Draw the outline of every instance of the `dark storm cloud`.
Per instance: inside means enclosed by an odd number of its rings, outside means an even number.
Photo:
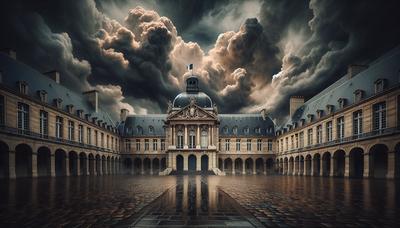
[[[17,49],[18,58],[41,71],[56,68],[61,72],[64,84],[78,91],[95,88],[101,92],[100,98],[107,109],[114,110],[117,117],[118,109],[124,107],[136,112],[164,112],[168,101],[184,88],[185,65],[193,62],[201,83],[202,89],[212,97],[221,112],[257,112],[264,108],[280,120],[287,114],[287,98],[291,95],[312,96],[344,73],[347,65],[356,62],[366,62],[375,58],[398,43],[400,36],[396,24],[400,19],[396,11],[399,4],[395,1],[380,2],[376,1],[282,1],[278,0],[224,1],[124,1],[86,0],[82,1],[16,1],[11,4],[1,3],[1,26],[6,35],[0,37],[3,46]]]

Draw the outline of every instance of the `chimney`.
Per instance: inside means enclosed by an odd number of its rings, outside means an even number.
[[[54,70],[51,71],[43,73],[45,75],[46,75],[52,79],[58,84],[60,84],[60,75],[58,71]]]
[[[292,117],[296,110],[301,107],[304,103],[304,97],[302,96],[291,96],[290,99],[290,117]]]
[[[266,109],[262,109],[261,111],[261,115],[263,119],[263,120],[267,120],[266,119],[267,114]]]
[[[7,55],[13,59],[16,60],[16,53],[13,49],[7,48],[5,49],[1,49],[0,52],[1,52]]]
[[[353,78],[355,76],[359,73],[368,68],[368,65],[351,64],[348,67],[348,69],[347,74],[349,79]]]
[[[121,109],[120,116],[120,120],[121,122],[125,121],[127,116],[129,113],[130,112],[126,109]]]
[[[92,91],[88,91],[83,93],[88,101],[89,101],[92,106],[95,110],[95,112],[98,112],[98,91],[96,90],[90,90]]]

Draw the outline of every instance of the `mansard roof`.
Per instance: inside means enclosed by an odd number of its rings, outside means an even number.
[[[373,96],[375,93],[375,82],[379,79],[385,79],[386,89],[398,85],[400,74],[400,46],[399,46],[384,55],[368,65],[369,67],[351,78],[347,74],[331,85],[307,101],[300,107],[295,112],[289,121],[283,124],[280,128],[281,129],[289,124],[300,121],[300,119],[306,119],[309,114],[316,116],[318,110],[326,110],[327,105],[333,105],[333,113],[341,109],[338,100],[345,99],[346,103],[344,107],[354,104],[354,92],[359,89],[363,90],[363,99]]]
[[[66,105],[72,104],[75,110],[84,110],[84,114],[91,114],[91,117],[97,117],[97,120],[101,120],[114,127],[116,126],[115,122],[108,113],[100,108],[95,112],[94,108],[83,95],[69,89],[62,85],[57,83],[52,79],[44,75],[30,67],[16,60],[15,60],[3,53],[0,53],[0,69],[2,76],[2,83],[11,89],[16,89],[17,81],[24,81],[28,83],[28,96],[33,97],[37,97],[37,91],[44,90],[47,92],[47,102],[50,106],[55,99],[62,99],[62,111],[68,111]]]
[[[121,123],[119,127],[119,132],[124,136],[165,136],[164,125],[164,121],[166,121],[167,115],[165,114],[148,114],[146,115],[129,115],[124,122]],[[150,132],[150,127],[153,127],[153,132]]]
[[[261,114],[219,114],[218,117],[220,121],[219,132],[219,136],[271,136],[271,137],[275,135],[274,122],[267,115],[264,119]],[[237,128],[237,133],[234,132],[233,128]],[[259,128],[259,132],[255,129]],[[248,129],[248,132],[245,130]]]

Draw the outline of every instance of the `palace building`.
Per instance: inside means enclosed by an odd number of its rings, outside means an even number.
[[[133,174],[166,175],[180,173],[199,173],[220,175],[235,174],[268,174],[391,178],[400,177],[400,137],[399,133],[400,109],[400,48],[398,47],[368,65],[350,65],[347,74],[306,102],[302,96],[291,96],[289,120],[278,127],[263,110],[255,114],[220,114],[217,106],[207,94],[202,92],[196,75],[186,78],[186,91],[179,94],[169,103],[167,112],[162,114],[132,115],[126,110],[121,110],[120,119],[115,120],[102,108],[97,91],[87,91],[81,94],[68,89],[60,81],[60,74],[55,71],[41,73],[18,61],[15,52],[5,49],[0,55],[0,177],[7,178],[49,176]]]

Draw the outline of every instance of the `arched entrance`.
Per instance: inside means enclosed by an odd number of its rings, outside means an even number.
[[[237,174],[243,174],[243,163],[242,159],[238,158],[236,159],[235,160],[235,168],[234,173]]]
[[[209,165],[208,167],[209,161],[209,157],[207,155],[203,155],[202,157],[201,155],[201,171],[203,172],[207,172],[209,169]]]
[[[369,166],[370,171],[370,175],[371,177],[380,178],[386,178],[387,173],[388,169],[388,149],[385,145],[381,144],[378,144],[373,146],[370,150],[370,168]]]
[[[234,170],[233,172],[232,167],[233,169],[232,164],[232,159],[230,158],[228,158],[224,160],[224,171],[228,174],[233,174]]]
[[[142,172],[142,162],[140,158],[135,158],[134,161],[134,174],[141,174]]]
[[[89,154],[88,158],[89,160],[89,173],[90,175],[94,175],[95,173],[95,160],[93,154]]]
[[[328,176],[330,175],[331,163],[331,154],[329,152],[325,152],[322,157],[322,175],[324,176]]]
[[[189,155],[188,160],[188,171],[192,172],[196,171],[196,156],[194,155]]]
[[[97,175],[101,175],[102,174],[101,170],[102,172],[100,165],[101,167],[101,160],[100,155],[97,154],[95,157],[96,162],[95,163],[95,167],[96,173]]]
[[[162,158],[161,161],[161,165],[160,169],[162,169],[159,171],[162,171],[166,169],[166,158]]]
[[[177,155],[176,158],[176,170],[179,172],[183,172],[183,156],[181,155]]]
[[[262,158],[258,158],[257,160],[256,158],[256,173],[259,174],[263,174],[264,170],[264,166],[263,162],[264,163]]]
[[[77,174],[78,176],[78,156],[76,152],[72,151],[70,151],[68,156],[69,158],[69,167],[70,175],[76,176]]]
[[[41,147],[38,149],[37,158],[37,166],[38,176],[51,176],[51,156],[50,149],[46,147]]]
[[[15,152],[16,150],[15,159],[15,165],[16,177],[28,177],[32,176],[32,148],[25,144],[21,144],[16,147]]]
[[[60,149],[57,149],[55,152],[55,168],[56,176],[65,176],[66,174],[66,152]]]
[[[87,157],[85,153],[83,152],[82,151],[79,155],[79,157],[80,175],[87,175],[88,173],[87,161]]]
[[[363,177],[364,161],[364,151],[360,148],[355,148],[351,150],[349,154],[349,176],[352,177]]]
[[[149,158],[145,158],[143,161],[143,165],[144,173],[146,174],[150,174],[151,168],[151,162]]]
[[[157,174],[157,176],[160,170],[160,160],[158,158],[154,158],[156,159],[153,159],[152,164],[153,174]]]
[[[335,152],[333,156],[333,175],[337,177],[342,177],[344,176],[345,168],[345,153],[343,150],[339,150]]]
[[[253,170],[253,159],[249,158],[245,160],[245,174],[252,174]]]
[[[8,178],[9,176],[9,148],[7,144],[1,141],[0,142],[0,178]]]
[[[123,163],[124,173],[127,174],[131,174],[132,168],[132,159],[130,158],[124,158]]]
[[[274,164],[274,160],[272,158],[268,158],[266,161],[266,171],[268,174],[272,174],[273,172]]]
[[[319,155],[318,153],[314,155],[313,160],[313,174],[311,175],[315,176],[319,176],[320,174],[320,160],[321,158],[320,153]]]
[[[312,162],[312,158],[310,154],[308,154],[305,159],[305,164],[306,162],[305,169],[305,175],[311,175]]]
[[[299,165],[299,174],[301,175],[305,175],[304,168],[304,156],[300,156]]]

